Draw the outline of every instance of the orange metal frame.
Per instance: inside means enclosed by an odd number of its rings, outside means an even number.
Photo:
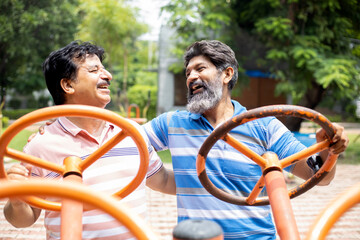
[[[41,109],[28,114],[22,117],[12,124],[3,134],[0,139],[0,157],[2,162],[5,156],[56,172],[62,175],[65,181],[82,183],[82,172],[98,159],[126,137],[129,136],[133,139],[139,151],[140,157],[140,164],[138,172],[132,181],[122,189],[113,195],[119,198],[124,198],[138,187],[146,176],[149,163],[149,155],[147,146],[140,132],[129,121],[110,111],[94,107],[82,105],[64,105]],[[10,142],[16,134],[26,127],[40,121],[61,116],[71,116],[97,118],[113,123],[123,130],[116,135],[98,149],[83,160],[75,156],[70,156],[64,159],[64,164],[60,165],[35,157],[7,147]],[[62,226],[61,230],[64,239],[81,239],[82,219],[83,205],[70,200],[65,200],[61,203],[48,201],[42,198],[34,197],[35,193],[30,197],[25,197],[26,201],[34,207],[56,211],[61,211]],[[0,166],[0,178],[5,179],[7,178],[3,162]]]
[[[148,120],[145,118],[140,118],[140,109],[138,105],[136,104],[131,104],[128,108],[127,117],[132,120],[140,124],[142,124],[146,122]],[[135,118],[131,118],[131,112],[134,107],[136,112],[136,116]]]
[[[60,182],[52,180],[32,180],[20,182],[15,182],[3,180],[0,180],[0,198],[11,197],[20,197],[30,195],[43,195],[64,198],[78,202],[86,203],[111,215],[116,219],[124,224],[136,238],[143,240],[145,239],[158,240],[159,236],[153,232],[144,220],[120,202],[119,202],[117,198],[100,194],[82,184],[76,183]],[[62,239],[71,240],[77,240],[82,238],[71,236],[71,237],[62,235]],[[73,224],[74,222],[72,218],[69,222]]]
[[[306,240],[324,240],[326,236],[336,221],[347,211],[353,207],[360,202],[360,183],[358,183],[348,189],[343,193],[336,198],[320,213],[306,236]]]
[[[284,168],[323,150],[328,148],[335,133],[335,129],[331,123],[322,115],[310,109],[297,106],[283,105],[274,105],[251,110],[234,117],[215,129],[204,142],[199,151],[197,159],[197,172],[199,179],[204,187],[209,193],[222,200],[231,203],[241,205],[264,205],[270,203],[277,231],[281,239],[300,239],[300,237],[290,202],[291,198],[298,196],[316,185],[332,169],[335,164],[337,159],[337,155],[329,154],[321,169],[313,176],[300,185],[288,191],[282,171]],[[298,117],[310,120],[320,125],[326,132],[328,136],[327,140],[316,144],[298,153],[288,157],[280,161],[275,153],[265,153],[262,157],[228,134],[235,127],[253,120],[269,116],[289,116]],[[208,152],[216,142],[221,139],[252,160],[262,168],[263,174],[258,181],[248,197],[238,197],[225,192],[215,186],[209,179],[206,173],[205,165]],[[268,197],[257,197],[266,185]]]
[[[61,211],[62,217],[61,229],[62,239],[81,239],[81,216],[84,203],[107,212],[121,222],[139,239],[158,239],[157,235],[153,233],[143,220],[127,209],[118,201],[118,197],[125,197],[139,185],[145,176],[149,158],[145,143],[141,135],[134,126],[116,114],[106,110],[82,105],[64,105],[37,110],[19,119],[4,132],[0,139],[0,159],[6,156],[62,174],[65,180],[61,183],[52,181],[32,180],[21,182],[14,182],[6,181],[5,165],[0,163],[0,198],[10,197],[38,196],[43,195],[63,198],[62,204],[51,202],[35,197],[26,197],[27,201],[34,206],[55,211]],[[287,191],[282,169],[329,147],[331,143],[330,139],[335,133],[334,127],[327,119],[320,114],[309,109],[296,106],[282,105],[275,105],[251,110],[247,113],[234,117],[219,127],[206,139],[199,152],[197,160],[197,170],[200,181],[209,192],[220,199],[231,203],[245,205],[258,205],[271,204],[276,227],[281,239],[300,239],[290,202],[290,198],[298,196],[318,183],[332,168],[336,164],[337,155],[330,154],[321,169],[312,177],[296,188]],[[7,147],[12,138],[24,128],[36,122],[60,116],[78,116],[98,118],[113,123],[122,128],[121,132],[83,161],[76,157],[70,156],[64,160],[64,165],[60,166],[39,158],[31,156]],[[329,140],[325,140],[280,161],[275,153],[266,153],[261,157],[226,133],[233,128],[244,123],[267,116],[290,116],[301,117],[318,123],[327,133]],[[206,156],[211,148],[220,138],[258,164],[263,169],[263,173],[253,190],[247,198],[239,198],[226,193],[216,188],[207,177],[205,166]],[[131,136],[139,149],[141,160],[139,171],[134,179],[123,189],[112,196],[104,196],[96,193],[82,184],[82,172],[95,161],[127,136]],[[331,203],[318,218],[307,236],[307,240],[324,239],[329,230],[345,211],[360,202],[360,182]],[[259,194],[265,185],[267,189],[268,197],[258,198]]]

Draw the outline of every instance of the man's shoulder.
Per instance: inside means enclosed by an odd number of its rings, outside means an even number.
[[[61,144],[62,140],[61,140],[63,136],[67,135],[66,134],[60,127],[58,122],[56,121],[50,125],[48,125],[44,126],[44,130],[42,134],[39,133],[41,132],[37,132],[35,136],[25,145],[24,150],[29,149],[44,148],[44,147],[54,143],[55,144]]]
[[[167,122],[181,120],[189,120],[191,117],[191,113],[185,110],[177,110],[175,111],[171,111],[165,112],[161,114],[152,120],[153,121],[158,121],[160,122],[165,121]]]

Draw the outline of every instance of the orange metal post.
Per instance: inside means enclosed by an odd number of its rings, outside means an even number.
[[[67,181],[61,183],[57,181],[51,180],[41,179],[18,182],[0,180],[0,199],[6,197],[20,197],[33,194],[34,195],[40,195],[72,199],[89,204],[111,215],[132,232],[136,239],[143,240],[159,240],[160,238],[157,234],[153,232],[144,219],[134,213],[132,209],[129,208],[111,196],[99,194],[91,189],[81,184],[75,183],[71,183]]]
[[[69,199],[62,199],[61,218],[61,239],[68,240],[82,240],[82,224],[83,204],[77,201]],[[69,157],[64,160],[65,167],[67,172],[64,175],[64,181],[71,182],[82,183],[82,176],[78,166],[81,161],[81,159],[77,157]]]
[[[264,169],[265,179],[265,183],[268,194],[269,200],[273,214],[274,219],[277,232],[281,239],[286,240],[300,240],[300,237],[293,212],[284,177],[280,167],[279,169],[276,165],[280,164],[278,158],[276,154],[267,153],[262,156],[269,160],[269,164],[267,168]]]
[[[140,118],[140,110],[137,104],[131,104],[128,108],[128,110],[127,117],[132,120],[140,124],[142,124],[146,122],[148,120],[145,118]],[[135,107],[136,111],[136,115],[135,118],[132,118],[131,116],[131,112],[133,107]]]
[[[137,104],[132,104],[128,107],[128,111],[127,116],[129,118],[131,118],[131,112],[133,107],[135,108],[136,112],[136,118],[140,118],[140,110]]]

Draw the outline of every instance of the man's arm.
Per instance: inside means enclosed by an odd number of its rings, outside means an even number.
[[[172,170],[166,169],[163,165],[160,170],[146,180],[146,185],[152,189],[156,191],[159,191],[163,193],[175,195],[176,193],[176,186],[174,177],[174,173]]]
[[[19,228],[28,227],[35,223],[41,213],[41,209],[34,208],[22,201],[14,198],[9,200],[4,207],[4,215],[8,222],[15,227]],[[12,181],[23,181],[27,179],[31,172],[31,168],[27,168],[19,164],[15,164],[7,170],[8,178]]]
[[[347,136],[344,131],[343,127],[337,124],[333,124],[336,129],[336,133],[331,141],[333,142],[329,149],[327,149],[319,153],[319,155],[324,163],[329,153],[329,151],[334,154],[339,154],[345,151],[348,145],[349,140]],[[293,171],[295,175],[304,179],[307,179],[313,176],[314,172],[308,165],[305,158],[305,160],[302,160],[295,164]],[[333,179],[335,175],[336,169],[335,165],[332,170],[317,184],[320,185],[328,185]],[[327,138],[325,131],[321,129],[316,132],[316,138],[317,142],[321,142]]]

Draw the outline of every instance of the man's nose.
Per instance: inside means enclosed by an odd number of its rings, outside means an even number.
[[[187,84],[188,88],[190,83],[195,81],[199,78],[199,74],[195,72],[190,72],[190,73],[187,78]]]
[[[112,74],[108,71],[106,69],[102,69],[102,73],[101,77],[104,78],[108,79],[109,81],[112,80]]]

